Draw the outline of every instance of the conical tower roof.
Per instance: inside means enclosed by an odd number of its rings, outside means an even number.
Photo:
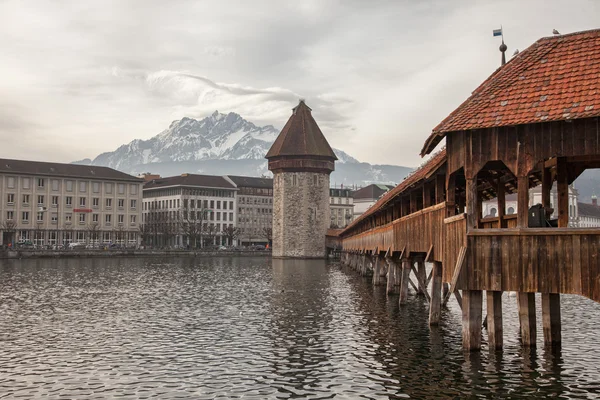
[[[311,109],[305,104],[304,100],[300,100],[299,104],[293,109],[293,113],[266,155],[267,160],[277,157],[288,158],[301,157],[299,158],[314,157],[321,159],[337,160],[336,156],[311,114]]]

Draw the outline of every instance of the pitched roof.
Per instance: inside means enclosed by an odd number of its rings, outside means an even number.
[[[345,228],[341,235],[342,235],[350,229],[356,226],[361,222],[376,212],[384,208],[389,202],[409,188],[420,181],[427,179],[446,163],[447,159],[446,154],[446,147],[433,156],[422,166],[415,170],[412,174],[407,177],[397,186],[383,195],[377,202]]]
[[[299,103],[294,109],[291,116],[266,155],[267,159],[280,156],[315,156],[329,158],[333,160],[337,160],[336,156],[311,114],[311,110],[302,99]]]
[[[372,199],[374,200],[379,199],[380,196],[386,192],[394,188],[394,186],[390,185],[372,184],[365,187],[355,191],[352,195],[353,199]]]
[[[121,180],[141,183],[143,180],[117,170],[108,167],[61,163],[57,163],[10,159],[0,159],[0,173],[11,174],[23,174],[41,176],[54,176],[91,179],[114,180]]]
[[[234,182],[237,187],[243,187],[262,188],[273,189],[273,178],[262,178],[241,176],[226,175],[230,180]]]
[[[600,207],[592,204],[579,202],[577,203],[578,207],[578,214],[580,217],[585,216],[589,217],[600,218]]]
[[[182,175],[163,178],[152,180],[144,184],[144,190],[172,186],[190,186],[208,188],[214,188],[235,189],[235,185],[234,185],[222,176],[203,175],[193,174],[182,174]]]
[[[437,126],[427,140],[421,152],[422,156],[432,151],[447,132],[493,127],[583,118],[600,116],[600,29],[542,38],[514,57],[505,65],[498,69],[473,92],[471,96]]]

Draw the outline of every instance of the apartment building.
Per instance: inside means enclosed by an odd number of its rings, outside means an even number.
[[[139,224],[141,217],[142,180],[116,170],[105,167],[6,159],[0,159],[0,238],[2,244],[12,246],[19,243],[31,243],[42,246],[49,245],[63,245],[74,242],[98,245],[116,243],[123,245],[136,246],[139,241]]]
[[[238,218],[237,223],[238,231],[238,242],[243,245],[265,245],[270,244],[272,237],[273,197],[273,179],[269,178],[260,178],[229,175],[225,177],[229,180],[238,188],[237,197],[237,202]]]
[[[396,187],[391,185],[377,184],[372,184],[354,191],[353,196],[354,204],[353,215],[354,219],[358,218],[361,215],[379,200],[380,197],[388,191]]]
[[[144,184],[141,234],[144,245],[156,247],[178,247],[201,248],[213,245],[231,245],[236,244],[234,231],[237,219],[236,200],[237,187],[229,180],[220,176],[189,174],[185,173],[179,176],[168,177],[149,180]]]
[[[354,206],[353,191],[346,188],[330,188],[330,228],[338,229],[339,228],[345,228],[353,220]]]

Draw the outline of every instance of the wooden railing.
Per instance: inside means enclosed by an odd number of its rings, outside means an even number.
[[[461,247],[466,246],[466,214],[462,214],[444,219],[444,252],[442,261],[443,265],[443,273],[442,280],[445,282],[450,282],[452,278],[460,250]]]
[[[461,289],[515,291],[551,293],[566,293],[582,295],[594,300],[600,302],[600,229],[576,228],[515,228],[511,229],[480,229],[470,231],[467,235],[467,254],[462,279],[457,287]]]
[[[484,229],[500,228],[500,221],[499,217],[490,217],[484,218],[480,221],[480,227]],[[517,214],[512,214],[510,215],[505,215],[503,218],[504,223],[504,227],[509,228],[513,228],[517,227]]]

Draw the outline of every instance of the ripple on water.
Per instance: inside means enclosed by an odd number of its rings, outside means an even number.
[[[588,398],[599,397],[600,338],[595,328],[600,316],[600,306],[585,299],[563,296],[563,349],[559,353],[541,349],[527,351],[519,347],[515,298],[504,297],[505,349],[502,353],[487,352],[463,355],[460,343],[461,313],[452,302],[439,327],[430,329],[427,323],[427,307],[424,299],[411,295],[409,303],[399,309],[396,298],[387,299],[384,288],[374,288],[362,278],[321,261],[273,261],[262,258],[167,259],[43,260],[4,261],[0,266],[0,398],[215,398],[351,398],[530,397],[534,398],[557,397]],[[538,342],[542,342],[540,325]]]

